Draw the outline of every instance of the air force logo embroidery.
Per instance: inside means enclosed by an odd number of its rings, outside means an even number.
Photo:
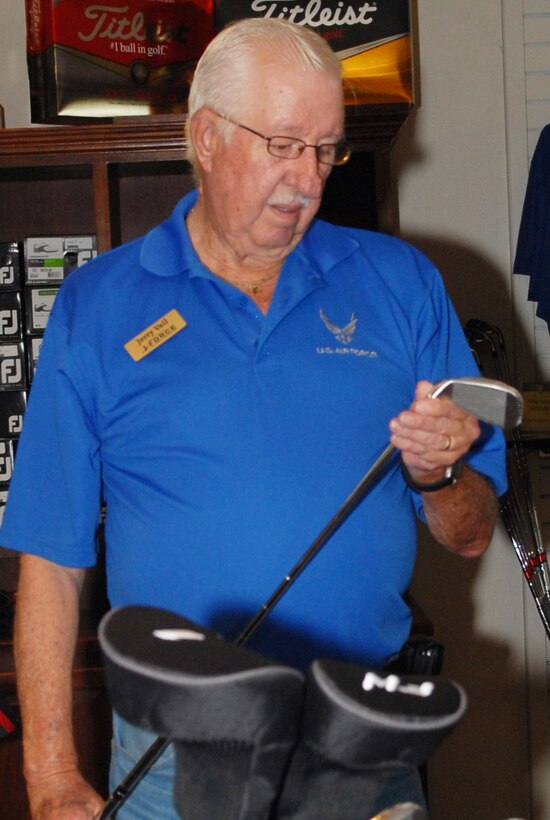
[[[343,327],[339,327],[330,321],[322,310],[320,310],[320,316],[325,325],[330,332],[333,333],[336,339],[343,344],[347,345],[351,344],[357,325],[357,319],[355,314],[352,314],[350,321]]]
[[[356,347],[352,345],[353,339],[357,328],[358,320],[356,314],[352,313],[351,317],[348,323],[342,327],[338,326],[330,321],[322,309],[319,312],[320,318],[328,330],[340,344],[339,346],[318,346],[316,349],[317,354],[324,355],[332,355],[352,357],[360,357],[364,359],[378,359],[378,354],[375,350]]]

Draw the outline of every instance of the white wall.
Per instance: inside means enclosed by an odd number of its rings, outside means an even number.
[[[478,317],[502,328],[511,361],[515,342],[529,349],[530,338],[519,335],[512,298],[511,256],[515,241],[508,182],[507,101],[503,23],[523,6],[520,0],[436,0],[418,0],[420,52],[421,105],[400,136],[394,156],[399,173],[398,185],[402,235],[422,248],[439,265],[462,322]],[[464,685],[471,701],[466,718],[435,756],[429,768],[431,791],[432,820],[497,820],[512,816],[539,818],[550,817],[550,803],[543,806],[544,796],[530,808],[529,756],[531,752],[528,721],[523,608],[524,586],[518,562],[506,536],[500,530],[486,556],[471,563],[444,554],[425,537],[418,564],[413,590],[434,621],[437,634],[448,648],[444,673]],[[526,178],[519,180],[515,197],[523,196]],[[534,760],[539,777],[548,776],[548,769],[542,771]]]
[[[26,61],[25,5],[23,0],[0,0],[0,49],[2,68],[0,75],[0,104],[4,107],[5,125],[10,128],[25,127],[30,124],[30,108]]]
[[[517,214],[526,179],[520,168],[509,198],[507,125],[502,16],[523,10],[522,0],[418,0],[421,71],[421,106],[406,125],[395,148],[402,233],[422,249],[439,265],[461,319],[482,318],[501,327],[511,348],[518,333],[511,297],[511,254],[515,239],[512,211]],[[471,702],[466,719],[445,742],[430,765],[432,820],[502,820],[510,816],[538,818],[550,817],[550,805],[539,804],[529,815],[528,745],[523,626],[523,584],[516,558],[502,533],[482,561],[468,562],[446,554],[424,538],[413,590],[435,623],[436,633],[448,647],[445,673],[465,686]],[[30,125],[25,55],[24,3],[0,0],[0,47],[3,69],[0,75],[0,103],[4,104],[7,127]],[[529,360],[529,338],[520,336],[520,342]],[[548,772],[536,759],[533,764],[541,778]]]

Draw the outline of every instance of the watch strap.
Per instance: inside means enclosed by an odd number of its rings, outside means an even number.
[[[459,477],[461,470],[462,462],[460,459],[446,468],[443,477],[434,482],[425,484],[414,480],[405,464],[401,460],[401,471],[406,484],[414,491],[420,493],[429,492],[433,492],[455,484]]]

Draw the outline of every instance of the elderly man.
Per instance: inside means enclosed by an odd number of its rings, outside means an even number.
[[[86,568],[96,561],[94,534],[101,498],[105,499],[108,590],[111,605],[148,604],[177,611],[232,638],[267,597],[385,446],[389,437],[402,454],[277,607],[255,638],[256,649],[302,668],[321,654],[380,666],[400,649],[410,629],[410,613],[402,596],[410,581],[415,557],[415,514],[425,517],[434,536],[449,550],[468,557],[480,555],[490,542],[495,518],[495,494],[504,491],[502,438],[447,400],[427,398],[432,381],[477,372],[437,271],[417,251],[396,239],[314,221],[328,175],[349,156],[344,138],[342,85],[338,60],[319,36],[282,21],[246,20],[227,28],[209,45],[197,69],[189,101],[189,153],[197,178],[197,191],[185,197],[168,220],[141,239],[105,254],[70,276],[56,300],[43,345],[2,530],[2,544],[22,552],[16,631],[18,682],[24,721],[25,773],[34,818],[92,818],[103,803],[79,775],[71,733],[70,665],[76,635],[79,591]],[[118,815],[133,818],[170,818],[171,762],[168,751]],[[147,747],[151,737],[115,720],[113,781],[117,781]]]

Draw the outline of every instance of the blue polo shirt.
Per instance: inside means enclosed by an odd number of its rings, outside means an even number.
[[[179,202],[171,217],[144,237],[107,253],[71,274],[58,295],[47,328],[29,404],[0,537],[1,544],[69,566],[88,567],[97,560],[94,533],[102,495],[107,505],[106,527],[108,590],[111,605],[148,604],[176,611],[233,639],[269,596],[331,518],[389,441],[388,421],[411,402],[416,382],[477,373],[461,328],[434,267],[416,250],[392,237],[316,222],[285,262],[270,308],[265,317],[246,295],[209,272],[196,256],[183,222],[196,198],[195,192]],[[410,613],[401,596],[410,582],[415,558],[415,517],[422,514],[419,497],[405,486],[396,460],[275,608],[250,645],[298,665],[326,655],[377,664],[400,648],[410,628]],[[487,428],[468,460],[491,478],[498,494],[505,490],[503,442],[500,432]]]

